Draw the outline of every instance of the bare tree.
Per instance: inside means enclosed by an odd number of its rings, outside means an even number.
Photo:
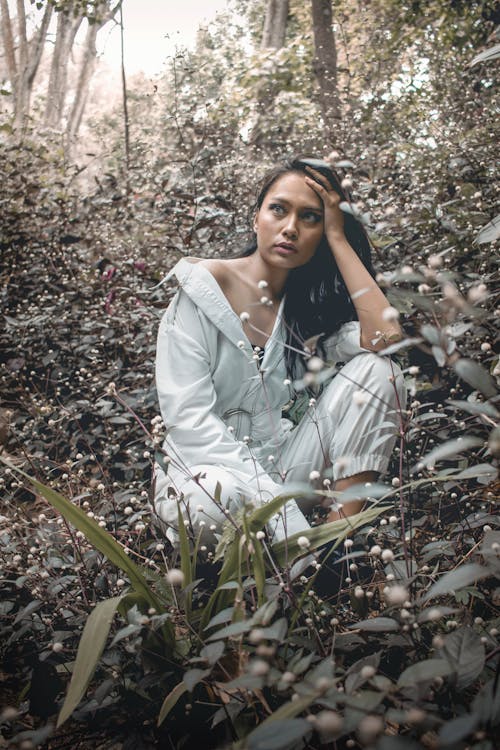
[[[45,6],[43,15],[40,25],[29,41],[27,37],[26,17],[24,4],[23,0],[17,0],[16,4],[17,16],[17,51],[15,46],[13,26],[9,11],[8,0],[0,0],[0,4],[3,45],[7,64],[7,71],[12,87],[13,105],[16,127],[22,128],[30,107],[30,102],[34,81],[41,59],[53,9],[53,5],[48,2]]]
[[[266,11],[260,49],[265,50],[281,49],[285,45],[289,6],[289,0],[267,0]],[[261,139],[263,134],[260,125],[261,118],[260,114],[270,107],[279,90],[270,73],[262,79],[257,92],[256,118],[249,136],[250,143],[257,144]]]
[[[289,0],[268,0],[266,7],[266,11],[263,31],[261,45],[262,49],[269,48],[274,48],[279,49],[284,46],[289,8]]]
[[[66,128],[66,134],[70,142],[76,137],[80,126],[87,99],[90,80],[94,72],[97,58],[96,39],[99,28],[97,24],[89,24],[87,30],[82,59],[80,62],[80,68],[74,98],[68,118]]]
[[[57,15],[44,117],[44,123],[51,128],[61,128],[68,91],[68,73],[76,36],[85,18],[89,22],[79,66],[76,91],[68,117],[66,132],[72,138],[77,134],[85,106],[90,81],[95,68],[97,52],[96,39],[98,31],[114,17],[123,0],[116,0],[112,8],[112,0],[96,0],[92,3],[83,3],[79,0],[62,0],[57,6],[48,0],[44,3],[42,18],[32,37],[28,40],[25,0],[16,0],[16,17],[11,17],[8,0],[0,0],[1,35],[8,76],[11,84],[13,108],[16,131],[22,132],[30,107],[31,96],[35,79],[48,38],[49,27],[55,6]]]
[[[124,135],[125,157],[125,161],[127,173],[126,183],[127,187],[127,193],[130,192],[129,172],[130,162],[130,135],[129,124],[128,101],[126,80],[125,67],[124,29],[123,16],[123,10],[120,6],[120,22],[121,44],[121,66],[122,88],[123,109],[124,119]]]
[[[68,65],[75,38],[83,20],[83,15],[74,15],[74,2],[69,2],[57,13],[57,27],[51,64],[44,119],[46,125],[53,128],[60,127],[63,113],[67,90]]]
[[[320,90],[320,102],[324,124],[325,136],[329,142],[333,145],[335,130],[341,120],[341,111],[337,79],[337,54],[335,37],[332,20],[332,0],[311,0],[315,54],[313,62],[313,68]]]
[[[87,99],[90,81],[95,70],[97,59],[96,38],[100,29],[115,17],[116,13],[122,7],[122,0],[120,0],[110,9],[108,0],[104,0],[96,6],[96,15],[88,21],[88,26],[83,47],[83,53],[80,63],[78,78],[73,103],[67,119],[66,135],[70,143],[78,133]]]

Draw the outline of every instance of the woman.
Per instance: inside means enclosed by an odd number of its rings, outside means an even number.
[[[234,518],[245,503],[262,504],[284,491],[283,483],[308,481],[316,490],[324,486],[338,490],[377,478],[386,469],[397,434],[398,414],[404,402],[403,377],[394,363],[375,353],[402,335],[392,309],[370,273],[369,244],[359,221],[339,207],[345,196],[334,172],[322,161],[306,158],[285,162],[266,177],[257,199],[253,227],[255,240],[243,256],[222,260],[183,259],[172,269],[180,288],[161,321],[158,339],[156,379],[160,408],[168,432],[164,447],[168,459],[155,469],[155,510],[167,527],[167,536],[175,546],[178,541],[178,506],[195,536],[199,535],[203,544],[213,546],[226,518]],[[310,405],[296,427],[281,414],[295,396],[293,383],[302,377],[310,384],[323,361],[311,355],[314,347],[324,362],[345,364]],[[304,498],[289,501],[267,527],[272,542],[310,528],[303,511],[310,509]],[[331,506],[327,521],[360,511],[363,501],[353,501],[342,508]]]

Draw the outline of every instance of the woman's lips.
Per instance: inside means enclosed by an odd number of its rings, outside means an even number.
[[[282,254],[287,255],[293,254],[297,252],[296,248],[294,245],[286,243],[280,243],[275,245],[275,247],[276,251]]]

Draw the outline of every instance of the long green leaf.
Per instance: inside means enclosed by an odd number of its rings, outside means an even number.
[[[474,360],[463,358],[454,361],[453,368],[460,378],[479,391],[488,398],[493,398],[497,395],[498,391],[495,380],[484,367]]]
[[[453,457],[473,448],[484,444],[484,441],[480,438],[469,436],[459,438],[447,441],[433,449],[421,459],[423,463],[426,467],[430,466],[434,466],[436,462]],[[412,471],[412,474],[419,470],[416,466]]]
[[[57,727],[61,726],[71,715],[82,699],[95,671],[97,664],[104,649],[114,615],[123,597],[119,596],[108,599],[98,603],[87,619],[80,641],[72,676],[66,697],[58,718]]]
[[[253,571],[255,580],[258,599],[258,606],[261,606],[264,602],[264,590],[266,577],[265,572],[265,563],[261,543],[256,539],[254,543],[255,551],[252,557],[253,563]]]
[[[265,564],[261,544],[255,537],[251,541],[251,535],[249,528],[248,519],[244,516],[243,521],[244,530],[247,540],[252,543],[253,551],[250,556],[253,567],[253,575],[255,580],[258,599],[258,606],[261,606],[264,602],[265,570]]]
[[[255,510],[248,516],[248,520],[250,531],[254,533],[262,529],[265,525],[281,508],[287,501],[299,497],[307,497],[315,494],[309,485],[302,483],[286,484],[286,492],[281,493],[271,500]]]
[[[46,499],[67,521],[84,534],[89,542],[115,565],[127,574],[135,590],[142,594],[149,604],[161,612],[162,607],[147,583],[139,568],[125,553],[121,547],[112,536],[98,525],[96,521],[88,517],[86,513],[63,496],[54,490],[46,486],[6,460],[0,457],[0,461],[31,483],[38,493]]]
[[[326,543],[336,539],[340,541],[354,530],[366,524],[370,524],[383,512],[388,509],[384,506],[374,505],[366,510],[339,520],[317,526],[295,534],[280,542],[273,545],[273,552],[279,564],[283,565],[286,561],[290,562],[305,552],[298,544],[298,538],[305,537],[310,541],[309,551],[313,551]]]
[[[180,504],[178,504],[178,530],[180,547],[181,569],[184,576],[184,587],[187,587],[192,581],[192,575],[191,558],[188,538]],[[189,617],[191,610],[192,592],[189,588],[185,595],[185,603],[186,615]]]
[[[212,616],[215,608],[215,614],[228,607],[234,597],[234,591],[231,597],[231,591],[221,590],[224,585],[229,581],[238,579],[238,568],[240,557],[239,547],[241,536],[237,533],[234,539],[228,546],[221,571],[219,575],[219,582],[215,591],[211,596],[207,604],[204,609],[200,624],[200,634],[205,629]]]
[[[180,682],[177,686],[173,688],[171,692],[168,694],[163,703],[160,710],[157,721],[157,726],[160,726],[179,699],[188,689],[184,682]]]

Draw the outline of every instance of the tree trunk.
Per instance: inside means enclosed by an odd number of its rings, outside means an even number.
[[[279,49],[284,46],[289,8],[289,0],[268,0],[265,17],[263,33],[261,43],[261,48],[274,48]]]
[[[45,124],[50,127],[56,128],[60,127],[67,90],[67,79],[69,58],[76,34],[83,20],[82,16],[74,18],[71,5],[63,11],[58,11],[56,36],[50,72],[45,113]]]
[[[29,88],[30,96],[33,87],[33,83],[38,69],[43,52],[46,40],[47,32],[52,15],[53,7],[52,3],[47,3],[42,20],[41,24],[30,43],[31,50],[28,62],[27,77],[27,83]]]
[[[104,0],[96,9],[96,13],[93,23],[88,23],[83,55],[81,61],[74,101],[69,114],[66,130],[66,135],[69,146],[78,134],[87,99],[90,81],[95,70],[97,58],[96,39],[98,31],[113,18],[121,7],[123,0],[119,0],[113,8],[109,9],[108,0]]]
[[[332,22],[332,5],[331,0],[311,0],[315,54],[313,62],[313,69],[320,88],[320,102],[324,125],[325,136],[330,145],[334,145],[334,134],[341,119],[341,113],[337,82],[337,58],[335,37]]]
[[[0,0],[2,35],[3,44],[7,67],[7,70],[12,89],[13,103],[14,113],[17,114],[17,66],[14,47],[14,40],[8,4],[7,0]]]
[[[22,129],[29,113],[31,94],[47,38],[47,33],[55,5],[46,1],[41,22],[29,41],[27,37],[25,0],[16,0],[17,20],[14,31],[9,10],[9,0],[0,0],[1,33],[8,75],[11,83],[14,115],[16,128]],[[51,64],[44,120],[48,126],[58,128],[61,123],[67,91],[68,66],[76,35],[84,18],[76,0],[67,0],[62,9],[57,11],[57,28]],[[110,0],[100,0],[94,7],[93,23],[89,25],[78,81],[78,85],[66,132],[72,136],[76,135],[83,112],[89,84],[95,66],[96,56],[96,34],[116,13],[123,0],[117,0],[113,9],[109,8]]]
[[[265,19],[261,42],[261,50],[281,49],[285,44],[289,5],[288,0],[267,0]],[[273,72],[263,77],[256,94],[255,119],[248,138],[251,144],[258,145],[263,139],[264,134],[261,128],[261,113],[269,110],[280,89],[273,80]]]
[[[17,0],[16,4],[17,12],[17,19],[18,41],[17,45],[18,55],[17,59],[11,20],[9,15],[8,0],[0,0],[3,44],[7,63],[7,69],[13,92],[13,105],[15,122],[18,129],[22,129],[29,113],[31,95],[35,76],[38,69],[42,54],[53,7],[50,3],[46,4],[40,27],[35,32],[32,39],[28,42],[27,35],[25,9],[23,0]]]
[[[123,15],[123,10],[120,6],[120,22],[121,44],[121,66],[122,88],[123,107],[124,119],[124,136],[126,175],[126,182],[127,194],[130,194],[130,176],[129,172],[130,164],[130,135],[129,124],[128,101],[125,68],[124,30]]]
[[[29,108],[29,91],[27,83],[28,51],[28,46],[26,26],[26,18],[24,4],[24,0],[17,0],[18,48],[18,60],[16,84],[17,92],[16,101],[17,105],[16,118],[16,124],[22,127]]]
[[[68,119],[66,130],[66,134],[68,141],[72,141],[77,135],[81,122],[88,94],[89,84],[95,68],[97,51],[96,46],[96,41],[97,33],[100,27],[97,23],[88,26],[85,42],[83,55],[80,65],[80,69],[73,104]]]

